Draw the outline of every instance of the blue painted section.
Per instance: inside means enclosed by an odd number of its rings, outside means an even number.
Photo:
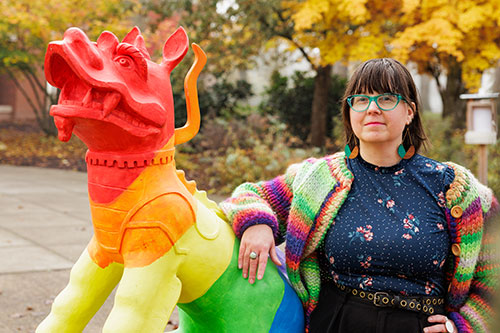
[[[298,297],[283,274],[279,271],[280,276],[283,280],[285,287],[283,298],[275,315],[271,328],[269,332],[276,333],[274,332],[293,333],[303,333],[305,323],[303,307]]]

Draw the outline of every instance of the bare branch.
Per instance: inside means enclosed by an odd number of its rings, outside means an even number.
[[[20,71],[27,80],[30,85],[33,92],[35,96],[35,98],[39,107],[43,106],[43,102],[38,91],[38,89],[42,89],[42,91],[46,90],[40,87],[37,83],[35,78],[33,77],[34,75],[32,71],[21,69]]]

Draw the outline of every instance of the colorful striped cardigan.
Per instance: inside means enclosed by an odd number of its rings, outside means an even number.
[[[285,252],[288,277],[304,306],[307,326],[312,312],[317,304],[321,282],[316,250],[324,238],[329,227],[335,224],[334,219],[349,192],[353,179],[352,173],[348,170],[343,152],[317,159],[311,158],[301,163],[290,166],[285,174],[274,179],[253,184],[245,183],[236,188],[232,197],[219,204],[232,225],[237,236],[241,238],[242,234],[249,226],[257,224],[267,224],[272,228],[277,244],[286,241]],[[497,278],[498,266],[493,258],[495,251],[493,242],[484,231],[485,221],[493,217],[493,213],[498,211],[498,203],[491,190],[480,184],[467,169],[452,163],[446,163],[455,170],[455,178],[446,194],[446,215],[450,237],[455,255],[451,253],[448,260],[447,277],[449,285],[447,300],[448,317],[454,321],[459,332],[487,332],[493,313],[491,305],[491,297],[494,293]]]

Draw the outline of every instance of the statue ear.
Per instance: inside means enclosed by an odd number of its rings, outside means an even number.
[[[133,45],[135,45],[134,44],[136,37],[140,35],[140,31],[138,27],[136,25],[124,38],[122,41],[122,43],[127,43]]]
[[[180,26],[167,40],[164,46],[163,51],[163,58],[162,65],[165,65],[169,73],[170,73],[175,66],[181,61],[187,52],[189,45],[188,37],[186,31]]]
[[[111,55],[114,53],[119,42],[118,38],[111,32],[107,31],[103,31],[97,40],[97,44],[98,48],[104,52],[108,53]]]
[[[133,45],[140,50],[141,53],[149,60],[151,59],[146,47],[145,48],[145,43],[140,31],[140,30],[136,25],[124,38],[122,42],[123,43],[127,43]]]

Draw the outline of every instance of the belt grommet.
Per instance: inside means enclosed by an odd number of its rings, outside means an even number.
[[[352,294],[356,296],[358,292],[356,289],[353,289],[352,292]]]
[[[383,297],[382,300],[383,305],[384,304],[388,304],[389,302],[389,298],[387,297]]]
[[[431,304],[431,299],[426,299],[425,302],[428,306],[429,305]]]
[[[406,307],[407,305],[407,301],[406,300],[402,300],[401,299],[400,304],[402,307]]]
[[[422,307],[420,303],[417,303],[416,308],[419,312],[421,308]]]
[[[409,307],[412,309],[416,308],[415,307],[415,303],[412,301],[411,303],[410,301]]]
[[[360,291],[359,295],[361,298],[365,298],[366,295],[364,291]]]
[[[372,293],[369,293],[367,297],[370,301],[373,300],[374,296]]]
[[[437,299],[433,298],[435,299],[432,299],[432,304],[435,305],[437,304]]]
[[[426,312],[428,312],[428,308],[425,304],[423,307],[423,311]]]
[[[434,313],[434,308],[433,307],[429,307],[429,313],[432,314]]]

